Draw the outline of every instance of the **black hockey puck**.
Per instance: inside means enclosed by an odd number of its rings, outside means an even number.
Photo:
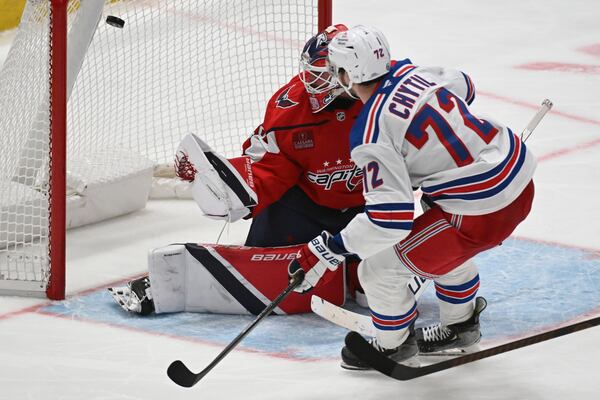
[[[123,28],[125,24],[125,21],[122,19],[115,16],[109,15],[106,19],[106,23],[114,27],[121,28]]]

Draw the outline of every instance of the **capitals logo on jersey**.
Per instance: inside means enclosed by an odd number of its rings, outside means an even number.
[[[338,160],[335,166],[329,167],[329,163],[325,161],[326,168],[317,172],[309,171],[307,173],[307,177],[309,181],[322,187],[326,190],[330,190],[335,182],[344,182],[348,191],[352,192],[357,186],[362,183],[363,170],[359,168],[353,163],[341,165],[341,160]]]
[[[299,104],[299,103],[289,99],[289,93],[293,86],[289,86],[283,93],[282,92],[276,100],[276,106],[283,109],[290,108],[295,106]]]

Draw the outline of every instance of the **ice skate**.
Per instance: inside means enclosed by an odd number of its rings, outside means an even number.
[[[151,293],[149,277],[147,276],[128,282],[126,286],[122,287],[108,288],[108,290],[119,305],[126,311],[143,315],[148,315],[154,311],[154,305]]]
[[[419,349],[420,355],[442,355],[446,353],[449,355],[466,353],[475,348],[481,337],[479,318],[480,314],[487,307],[487,301],[482,297],[477,297],[475,303],[475,308],[472,316],[467,320],[463,322],[445,326],[438,324],[416,329],[416,337]]]
[[[415,333],[412,331],[406,340],[398,347],[394,349],[385,349],[378,345],[376,338],[372,338],[368,341],[372,346],[389,358],[397,362],[412,365],[410,361],[414,359],[418,352],[418,347]],[[344,346],[341,352],[342,361],[341,366],[342,368],[350,370],[368,370],[372,368],[357,357],[345,346]]]

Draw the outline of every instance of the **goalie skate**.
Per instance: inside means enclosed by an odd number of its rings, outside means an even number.
[[[151,294],[149,277],[145,276],[136,280],[131,281],[127,283],[127,286],[122,287],[108,288],[109,293],[110,293],[115,301],[126,311],[143,315],[147,315],[154,311],[154,305]]]

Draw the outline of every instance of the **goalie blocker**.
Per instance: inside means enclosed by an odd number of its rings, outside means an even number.
[[[156,313],[181,312],[203,312],[233,314],[258,314],[288,286],[288,263],[297,257],[298,252],[302,245],[270,248],[264,248],[224,245],[201,245],[188,243],[171,245],[151,250],[149,254],[148,264],[151,293]],[[334,304],[343,305],[345,297],[345,268],[340,268],[335,271],[327,271],[334,275],[328,282],[313,289],[315,294]],[[292,292],[273,312],[277,314],[289,314],[311,312],[310,297]]]

